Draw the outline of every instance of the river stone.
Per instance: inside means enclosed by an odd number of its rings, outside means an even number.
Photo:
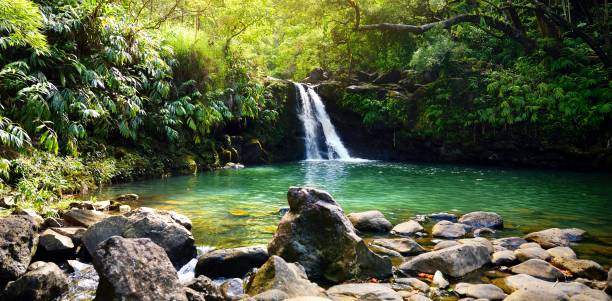
[[[538,278],[545,280],[550,280],[555,281],[560,279],[564,279],[565,277],[561,270],[553,266],[547,262],[539,259],[531,259],[510,268],[513,273],[520,274],[526,274]]]
[[[607,285],[606,292],[608,292],[608,294],[612,294],[612,268],[610,268],[610,270],[608,272],[607,281]]]
[[[525,261],[532,259],[539,259],[547,261],[551,258],[550,254],[543,249],[539,247],[533,247],[529,248],[520,248],[514,251],[514,253],[517,259],[522,262]]]
[[[380,246],[397,252],[404,256],[410,256],[420,254],[425,252],[425,249],[421,246],[415,241],[409,238],[400,238],[396,239],[376,239],[372,241],[372,245]]]
[[[228,249],[222,249],[214,250],[203,255],[199,258],[195,270],[196,275],[205,275],[209,277],[216,278],[222,277],[229,278],[242,277],[253,268],[257,268],[264,264],[269,258],[268,252],[265,246],[251,246]]]
[[[56,264],[38,261],[31,264],[27,272],[16,280],[8,283],[2,296],[2,300],[21,300],[42,301],[51,300],[59,296],[68,290],[68,278]]]
[[[550,289],[521,289],[514,292],[507,297],[504,301],[527,301],[525,300],[534,301],[570,301],[566,294],[561,292]]]
[[[432,229],[432,236],[436,237],[449,238],[451,239],[463,237],[466,235],[466,231],[464,225],[443,220],[434,225]]]
[[[438,243],[434,246],[433,250],[440,250],[446,248],[455,246],[460,244],[460,243],[454,240],[446,240]]]
[[[570,243],[573,242],[582,240],[584,235],[586,232],[580,229],[574,228],[566,229],[552,228],[546,230],[535,232],[529,234],[524,237],[527,241],[532,241],[536,242],[542,246],[540,247],[547,249],[560,246],[570,246]]]
[[[505,286],[509,291],[511,293],[518,290],[524,289],[532,291],[545,291],[551,294],[555,294],[556,291],[563,294],[568,298],[579,298],[580,295],[591,298],[591,300],[609,300],[609,297],[604,292],[590,288],[583,284],[576,282],[551,282],[543,280],[524,274],[519,274],[504,278],[503,282]],[[526,299],[529,300],[536,300],[534,299]]]
[[[425,293],[429,292],[430,288],[429,285],[422,281],[416,278],[396,278],[392,284],[392,288],[395,290],[417,290],[422,292]]]
[[[0,206],[1,208],[10,209],[16,206],[15,199],[15,197],[10,195],[0,196]]]
[[[285,299],[284,301],[332,301],[332,300],[327,298],[321,297],[317,297],[307,296],[305,297],[297,297]]]
[[[595,262],[590,260],[577,259],[554,257],[551,262],[556,266],[562,268],[571,272],[573,276],[578,277],[582,277],[595,280],[607,280],[607,272],[602,266]]]
[[[196,251],[193,237],[189,231],[164,211],[160,211],[149,208],[139,208],[130,212],[124,216],[111,216],[93,225],[83,234],[82,239],[87,250],[92,256],[98,244],[112,236],[121,236],[127,238],[149,238],[155,243],[165,250],[176,269],[180,268],[196,256]]]
[[[377,245],[370,244],[369,247],[369,249],[377,254],[378,254],[390,257],[404,257],[399,252]]]
[[[461,244],[476,244],[484,246],[488,249],[489,253],[493,253],[494,252],[494,248],[492,244],[488,239],[480,237],[475,237],[477,238],[464,239],[460,239],[457,241]]]
[[[391,273],[391,263],[389,258],[380,256],[369,250],[363,240],[356,234],[353,226],[334,199],[326,192],[310,188],[291,187],[288,192],[289,211],[281,220],[272,241],[268,246],[269,255],[277,255],[290,262],[297,262],[301,264],[310,278],[318,280],[323,279],[335,283],[354,278],[363,279],[374,278],[383,279],[389,277]]]
[[[509,265],[515,262],[517,259],[513,251],[507,250],[503,250],[505,251],[500,251],[492,253],[492,263],[497,266],[504,266]]]
[[[457,222],[457,219],[456,215],[444,212],[439,212],[441,213],[433,213],[428,215],[427,217],[432,220],[437,221],[444,221]]]
[[[478,211],[476,212],[472,212],[464,215],[459,218],[458,222],[464,224],[468,225],[475,229],[483,228],[498,229],[503,229],[503,219],[499,214],[492,212],[488,212]]]
[[[226,300],[220,287],[216,284],[209,278],[205,276],[201,275],[186,283],[185,286],[194,291],[188,293],[187,296],[190,301],[193,299],[198,298],[208,301],[222,301]]]
[[[477,269],[490,262],[489,250],[484,245],[474,244],[462,244],[456,246],[421,254],[413,258],[402,264],[399,268],[402,272],[407,273],[422,272],[432,274],[439,270],[444,274],[453,277],[460,277]]]
[[[114,236],[99,244],[92,257],[95,269],[98,273],[100,280],[96,293],[96,300],[166,300],[170,301],[187,300],[185,293],[178,281],[178,276],[164,249],[157,245],[150,238],[129,239],[118,236]]]
[[[433,300],[419,293],[411,293],[410,295],[402,296],[403,297],[405,301],[431,301]],[[368,298],[367,300],[369,300]]]
[[[486,237],[484,236],[490,237],[494,236],[496,232],[495,230],[488,228],[479,228],[475,230],[474,229],[473,236],[476,237]]]
[[[0,219],[0,288],[9,281],[14,280],[26,272],[27,268],[30,263],[32,257],[36,251],[38,243],[38,237],[37,228],[34,222],[27,217],[17,216],[13,216]]]
[[[286,293],[280,290],[276,289],[272,289],[258,294],[254,296],[253,297],[254,300],[261,301],[281,301],[286,300],[290,298]]]
[[[528,242],[524,239],[519,237],[505,237],[507,238],[502,238],[493,240],[492,243],[495,246],[499,246],[512,251],[518,249],[520,245],[521,245]]]
[[[361,212],[357,213],[353,213],[346,215],[356,229],[363,232],[369,232],[388,233],[393,226],[384,216],[381,212],[376,210]]]
[[[62,219],[58,218],[50,217],[44,219],[43,227],[42,228],[64,227],[66,226],[66,222]]]
[[[450,283],[445,279],[443,274],[442,274],[439,270],[435,272],[432,279],[432,284],[437,287],[441,289],[444,289],[450,285]]]
[[[423,231],[424,229],[418,222],[413,220],[409,220],[409,221],[401,223],[395,226],[391,231],[391,233],[400,236],[412,236],[419,232]]]
[[[540,248],[542,247],[538,244],[534,242],[529,242],[531,243],[526,243],[519,246],[519,249],[538,248]]]
[[[369,283],[353,283],[349,284],[345,284],[333,286],[327,290],[327,294],[334,300],[351,301],[351,300],[360,301],[403,301],[402,297],[389,286],[385,284]]]
[[[103,201],[99,201],[92,203],[92,206],[94,210],[101,211],[108,211],[111,205],[111,201],[109,200],[105,200]]]
[[[23,216],[28,218],[35,224],[36,228],[40,229],[44,223],[44,220],[35,210],[27,208],[27,209],[20,208],[16,208],[13,212],[12,214],[14,215]]]
[[[240,296],[245,295],[243,279],[238,278],[230,278],[222,283],[220,286],[221,293],[225,298],[225,300],[236,300]]]
[[[109,216],[101,212],[97,211],[82,209],[71,209],[63,214],[62,218],[67,222],[75,226],[81,226],[87,228]]]
[[[122,194],[115,198],[115,201],[120,202],[130,202],[137,201],[139,198],[140,197],[136,194],[131,193],[129,194]]]
[[[503,291],[503,290],[496,286],[491,284],[475,284],[463,283],[459,283],[455,286],[454,290],[461,295],[479,299],[479,298],[491,300],[503,300],[507,295]]]
[[[571,259],[577,259],[577,257],[575,253],[571,248],[567,247],[556,247],[545,250],[550,254],[552,258]]]
[[[53,230],[47,229],[40,235],[39,240],[39,244],[37,256],[40,255],[46,258],[58,256],[60,257],[72,255],[75,246],[71,238],[60,234]]]
[[[309,281],[303,267],[297,263],[288,263],[280,257],[273,255],[268,260],[257,272],[249,282],[246,288],[246,292],[250,295],[255,295],[273,289],[282,290],[288,297],[307,296],[324,296],[324,290],[316,284]]]

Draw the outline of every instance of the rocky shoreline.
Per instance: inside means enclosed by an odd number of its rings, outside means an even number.
[[[44,219],[31,210],[16,210],[13,215],[0,220],[0,300],[136,300],[414,300],[609,300],[612,289],[612,273],[593,261],[578,258],[570,246],[585,237],[585,231],[578,229],[548,229],[517,237],[494,238],[496,231],[504,227],[503,218],[494,212],[472,212],[459,217],[446,213],[429,214],[393,226],[379,210],[346,214],[328,192],[308,188],[291,187],[287,196],[289,208],[285,211],[272,240],[268,245],[212,250],[199,256],[191,230],[191,221],[179,213],[142,207],[133,209],[124,204],[138,197],[126,194],[115,201],[71,203],[71,209],[60,213],[61,218]],[[437,244],[432,248],[421,246],[416,240],[421,237],[435,237]],[[429,234],[422,225],[426,221],[435,223]],[[361,238],[365,234],[374,234],[375,238],[367,241]]]

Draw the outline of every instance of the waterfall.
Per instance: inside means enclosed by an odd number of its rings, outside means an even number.
[[[305,135],[305,144],[306,160],[335,159],[346,160],[351,159],[348,151],[339,137],[325,109],[325,107],[319,95],[312,88],[298,83],[294,83],[298,92],[297,95],[300,101],[299,119],[302,121]],[[326,147],[322,155],[320,146],[320,142],[324,142]]]

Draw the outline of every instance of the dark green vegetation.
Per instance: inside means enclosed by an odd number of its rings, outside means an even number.
[[[521,164],[606,169],[612,167],[612,97],[608,1],[517,1],[318,0],[296,1],[264,0],[187,1],[179,0],[0,0],[0,129],[3,189],[15,193],[22,202],[34,201],[41,210],[64,194],[91,190],[104,184],[212,168],[233,160],[254,163],[293,158],[285,155],[298,147],[287,141],[295,135],[290,120],[294,111],[293,92],[286,83],[266,80],[266,76],[300,80],[318,66],[333,75],[326,81],[329,106],[337,113],[333,117],[353,149],[367,147],[345,129],[363,128],[363,140],[374,142],[384,158]]]

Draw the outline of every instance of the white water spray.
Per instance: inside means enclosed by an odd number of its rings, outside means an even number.
[[[331,159],[348,160],[352,159],[348,151],[337,134],[323,103],[319,95],[310,87],[306,87],[300,83],[295,83],[298,92],[298,96],[301,102],[301,109],[299,113],[299,117],[303,124],[305,135],[305,140],[306,160],[312,160]],[[319,145],[319,141],[324,141],[327,148],[326,157],[322,156]]]

